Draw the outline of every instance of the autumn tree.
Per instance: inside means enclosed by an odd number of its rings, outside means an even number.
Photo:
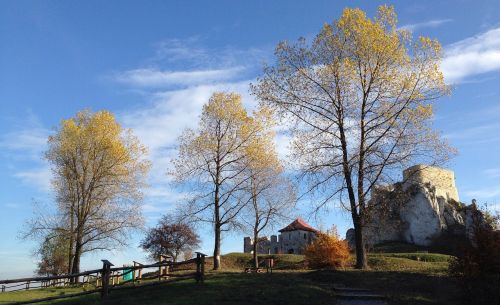
[[[431,127],[432,105],[440,97],[449,93],[440,70],[442,51],[438,41],[425,37],[414,39],[409,31],[397,27],[396,15],[393,7],[379,6],[376,18],[370,19],[362,10],[346,8],[339,19],[325,25],[310,44],[304,38],[293,44],[281,42],[275,50],[276,64],[264,68],[264,74],[252,88],[253,93],[259,97],[263,104],[275,110],[280,117],[291,123],[294,135],[292,156],[301,170],[308,185],[307,192],[316,196],[319,207],[334,201],[350,211],[355,229],[356,249],[356,267],[367,268],[363,231],[364,222],[373,207],[368,205],[371,190],[375,184],[390,182],[405,167],[415,162],[431,164],[440,164],[448,158],[450,150]]]
[[[141,247],[148,252],[153,259],[157,259],[161,255],[168,255],[172,257],[175,263],[181,253],[190,253],[198,247],[200,242],[199,236],[194,231],[190,225],[181,221],[178,221],[166,214],[159,222],[157,226],[148,230],[145,238],[141,243]]]
[[[37,265],[37,273],[40,275],[60,275],[68,272],[68,264],[69,263],[67,255],[68,241],[65,235],[59,234],[56,232],[51,233],[41,243],[40,247],[36,253],[40,259]]]
[[[110,250],[126,244],[129,231],[143,226],[143,220],[141,210],[142,189],[150,164],[145,158],[146,149],[133,134],[131,130],[123,129],[116,121],[112,113],[105,111],[95,112],[81,111],[73,118],[63,120],[54,135],[49,136],[46,158],[51,165],[53,174],[53,187],[56,194],[57,210],[56,215],[45,215],[43,211],[37,214],[29,223],[29,228],[25,235],[34,237],[39,236],[47,236],[47,232],[56,232],[53,238],[64,238],[67,242],[67,255],[71,273],[78,273],[80,269],[80,259],[82,254],[97,250]]]
[[[215,270],[220,269],[220,255],[221,233],[237,226],[237,216],[246,203],[236,195],[244,188],[246,178],[242,178],[242,173],[246,168],[240,165],[244,157],[244,148],[249,142],[255,132],[255,128],[242,103],[240,95],[233,93],[215,92],[204,106],[197,129],[186,129],[179,139],[179,155],[173,162],[174,168],[171,173],[174,177],[176,182],[187,188],[192,196],[188,200],[188,204],[184,206],[187,215],[191,216],[196,221],[213,224],[214,233],[214,248],[213,257]]]
[[[261,127],[254,135],[245,148],[245,155],[242,163],[244,167],[243,176],[247,178],[241,195],[248,202],[242,214],[242,220],[244,230],[251,233],[253,237],[253,257],[254,267],[258,269],[258,244],[261,232],[273,226],[273,224],[287,218],[287,214],[296,201],[294,188],[291,182],[284,174],[284,168],[281,161],[278,157],[275,147],[274,140],[274,120],[272,119],[271,112],[266,108],[261,108],[253,114],[254,120],[259,123]]]

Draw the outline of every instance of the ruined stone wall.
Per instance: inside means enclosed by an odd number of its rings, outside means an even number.
[[[257,246],[257,253],[260,254],[276,254],[281,253],[280,250],[280,244],[276,235],[272,235],[270,241],[268,237],[263,237],[259,242]],[[252,253],[253,249],[253,243],[254,241],[249,237],[245,237],[244,240],[244,253]]]
[[[459,198],[457,189],[455,185],[455,177],[453,171],[437,167],[426,165],[415,165],[403,171],[404,185],[409,186],[416,184],[422,185],[431,184],[435,188],[437,197],[443,197],[447,200],[453,200],[459,203]]]
[[[257,248],[258,254],[285,254],[289,253],[294,254],[302,254],[306,245],[316,238],[316,234],[314,232],[298,230],[294,230],[296,231],[284,232],[277,237],[276,235],[272,235],[270,239],[266,237],[259,241]],[[249,237],[244,237],[244,253],[251,253],[253,250],[253,240]]]

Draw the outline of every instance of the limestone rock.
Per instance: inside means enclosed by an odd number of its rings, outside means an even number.
[[[452,171],[430,166],[418,165],[406,169],[403,173],[403,181],[390,186],[378,187],[373,190],[368,206],[372,208],[371,218],[364,224],[364,233],[366,244],[371,245],[391,241],[405,242],[421,246],[429,246],[435,239],[447,234],[470,235],[472,224],[472,213],[467,214],[470,208],[459,202],[458,192],[455,186],[455,177]],[[349,229],[346,235],[347,240],[354,245],[354,229]]]

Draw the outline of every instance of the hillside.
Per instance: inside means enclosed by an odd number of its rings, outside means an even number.
[[[187,280],[155,286],[121,291],[112,291],[106,304],[139,304],[143,305],[164,304],[202,305],[208,304],[331,304],[335,296],[333,285],[345,285],[349,287],[361,287],[371,289],[388,297],[389,304],[456,304],[457,289],[453,280],[448,277],[446,273],[450,256],[440,254],[416,252],[405,253],[374,253],[369,255],[370,271],[355,270],[350,267],[338,271],[324,270],[311,271],[304,268],[302,255],[275,255],[277,269],[271,274],[246,274],[241,271],[250,264],[251,254],[235,253],[227,254],[221,257],[223,269],[221,272],[210,271],[210,258],[207,259],[207,277],[204,285],[196,285],[193,280]],[[58,288],[12,293],[0,293],[0,304],[5,304],[11,301],[18,301],[74,292],[74,288]],[[99,304],[99,296],[96,294],[87,296],[37,304]]]

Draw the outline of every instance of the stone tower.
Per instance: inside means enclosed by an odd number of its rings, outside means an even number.
[[[455,184],[455,177],[453,171],[433,166],[425,165],[417,165],[410,167],[403,171],[403,182],[406,188],[412,185],[432,185],[435,189],[435,196],[445,198],[447,201],[452,200],[459,202],[458,191]]]

